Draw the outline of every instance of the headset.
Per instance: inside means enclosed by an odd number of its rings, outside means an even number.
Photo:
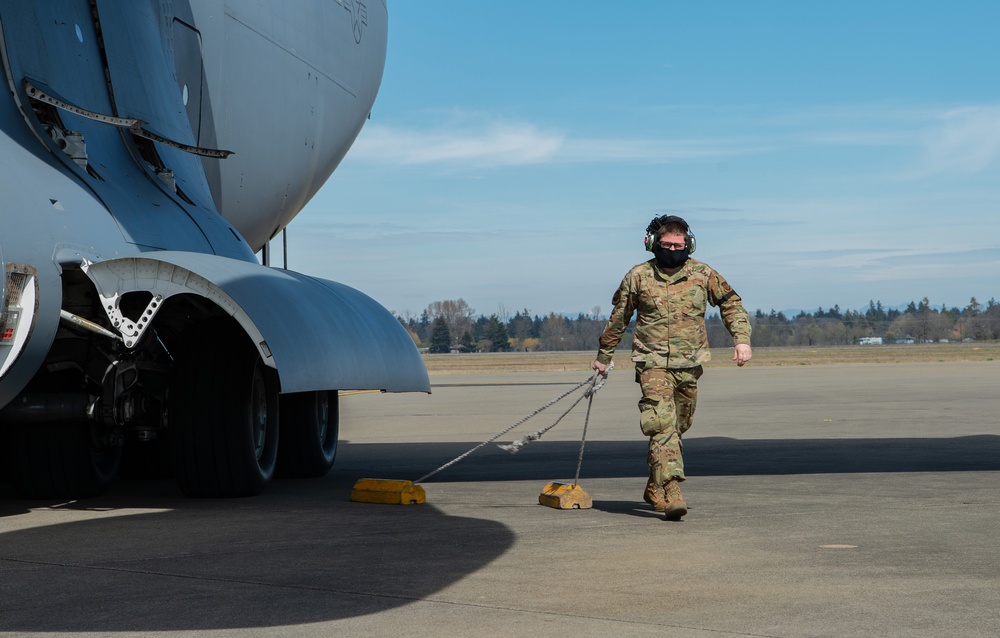
[[[687,238],[686,241],[689,251],[689,255],[694,253],[696,249],[696,239],[687,222],[679,216],[671,215],[665,215],[654,218],[647,227],[644,243],[647,251],[651,252],[655,249],[657,242],[656,236],[658,229],[667,224],[674,223],[681,225],[685,232]]]

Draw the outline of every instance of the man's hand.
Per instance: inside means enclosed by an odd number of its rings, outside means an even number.
[[[603,376],[607,378],[607,365],[600,362],[596,360],[594,360],[591,365],[592,369],[596,371]]]
[[[752,358],[752,351],[750,345],[746,344],[736,344],[734,351],[733,360],[741,367]]]

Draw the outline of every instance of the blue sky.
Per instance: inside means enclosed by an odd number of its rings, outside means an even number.
[[[734,285],[749,309],[865,308],[871,298],[891,307],[927,297],[934,306],[965,306],[974,295],[981,303],[1000,293],[1000,2],[855,1],[658,2],[391,0],[386,72],[370,120],[336,173],[288,229],[290,268],[355,286],[398,313],[417,315],[435,300],[463,298],[480,314],[610,311],[610,297],[628,268],[650,257],[642,248],[644,228],[653,216],[671,212],[687,218],[698,239],[697,257],[713,266]]]

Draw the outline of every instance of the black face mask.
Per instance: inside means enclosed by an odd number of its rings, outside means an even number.
[[[687,260],[689,256],[689,249],[686,247],[680,250],[670,250],[658,246],[654,248],[653,253],[659,266],[663,268],[676,268],[682,266]]]

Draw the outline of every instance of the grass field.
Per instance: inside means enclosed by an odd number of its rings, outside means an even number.
[[[1000,361],[1000,342],[977,342],[973,343],[946,343],[868,346],[774,347],[758,347],[753,350],[753,359],[747,366],[783,366],[845,364],[868,364],[979,361]],[[596,351],[567,352],[493,353],[447,354],[423,355],[429,374],[456,374],[577,371],[588,370]],[[712,349],[713,359],[707,367],[731,366],[732,349]],[[618,351],[615,365],[631,367],[628,351]]]

